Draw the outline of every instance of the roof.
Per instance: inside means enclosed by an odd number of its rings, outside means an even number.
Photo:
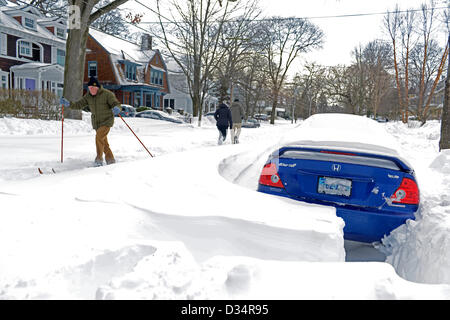
[[[110,54],[111,60],[116,77],[121,85],[137,85],[154,86],[144,82],[144,75],[150,61],[158,51],[156,50],[141,50],[140,46],[131,42],[105,33],[91,27],[89,32],[92,37]],[[123,72],[118,65],[124,61],[122,60],[126,60],[140,66],[137,67],[137,81],[127,80]],[[166,71],[163,69],[159,68],[151,66],[161,71]]]
[[[66,40],[59,38],[48,30],[47,28],[43,27],[40,23],[53,21],[57,24],[58,20],[54,20],[54,18],[43,18],[42,15],[36,15],[36,30],[26,28],[10,15],[5,13],[17,10],[23,12],[23,10],[30,6],[26,5],[20,6],[8,4],[7,6],[0,6],[0,26],[5,27],[12,30],[16,32],[18,31],[28,35],[42,38],[43,40],[48,39],[53,41],[58,42],[62,45],[65,45]]]
[[[146,50],[144,51],[140,50],[140,46],[136,44],[102,32],[96,29],[91,27],[89,32],[92,37],[106,50],[113,56],[118,60],[126,59],[139,64],[146,64],[152,59],[156,52],[155,50]]]
[[[12,70],[16,70],[33,69],[37,69],[54,68],[58,68],[62,70],[64,69],[63,67],[57,64],[52,64],[37,62],[29,62],[31,63],[26,63],[18,65],[15,65],[11,67]]]

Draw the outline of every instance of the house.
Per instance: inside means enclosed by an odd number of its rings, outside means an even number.
[[[167,64],[168,66],[169,77],[171,92],[164,97],[164,109],[169,108],[169,107],[174,110],[183,110],[184,113],[193,114],[193,108],[192,99],[190,95],[186,76],[178,65],[174,60],[170,59]],[[218,99],[212,95],[207,94],[204,101],[203,106],[203,114],[215,111],[218,105]]]
[[[163,109],[163,97],[170,92],[166,65],[159,50],[152,50],[152,40],[151,36],[144,34],[140,45],[104,33],[91,27],[87,43],[84,82],[85,89],[90,76],[96,76],[103,87],[114,92],[119,101],[125,104],[136,106],[145,106],[157,109]]]
[[[66,21],[61,18],[48,18],[44,16],[34,7],[27,5],[17,5],[14,1],[0,0],[0,87],[6,89],[48,90],[62,96],[64,74],[66,39]]]

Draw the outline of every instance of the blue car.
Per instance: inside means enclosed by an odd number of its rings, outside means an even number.
[[[418,184],[412,167],[392,149],[379,145],[359,143],[352,141],[336,141],[305,140],[283,145],[274,152],[269,157],[262,170],[259,180],[258,191],[306,202],[336,207],[336,214],[345,221],[344,234],[344,239],[365,242],[373,242],[378,241],[409,219],[414,219],[419,206],[420,196]]]

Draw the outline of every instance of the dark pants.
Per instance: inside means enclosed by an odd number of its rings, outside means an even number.
[[[222,135],[223,136],[223,140],[225,140],[227,134],[227,130],[228,126],[217,126],[217,127],[219,131]]]

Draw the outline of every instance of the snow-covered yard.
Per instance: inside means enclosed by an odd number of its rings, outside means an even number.
[[[298,131],[299,124],[280,121],[274,127],[264,123],[259,129],[242,129],[241,144],[217,146],[218,133],[212,121],[205,119],[202,127],[187,124],[181,125],[149,119],[124,118],[156,157],[151,158],[119,118],[109,136],[110,144],[118,162],[114,165],[97,168],[90,167],[95,155],[94,133],[87,118],[83,121],[65,120],[64,163],[60,163],[60,122],[0,118],[0,299],[325,299],[450,299],[450,153],[438,153],[439,122],[430,122],[421,128],[397,123],[383,124],[398,140],[416,171],[421,190],[421,208],[416,219],[399,228],[374,248],[343,241],[344,222],[336,216],[334,208],[308,204],[255,192],[260,169],[274,145]],[[359,250],[363,252],[359,259],[348,259],[350,255]],[[43,168],[49,174],[39,175],[37,167]],[[348,262],[353,260],[368,260],[364,262]]]

